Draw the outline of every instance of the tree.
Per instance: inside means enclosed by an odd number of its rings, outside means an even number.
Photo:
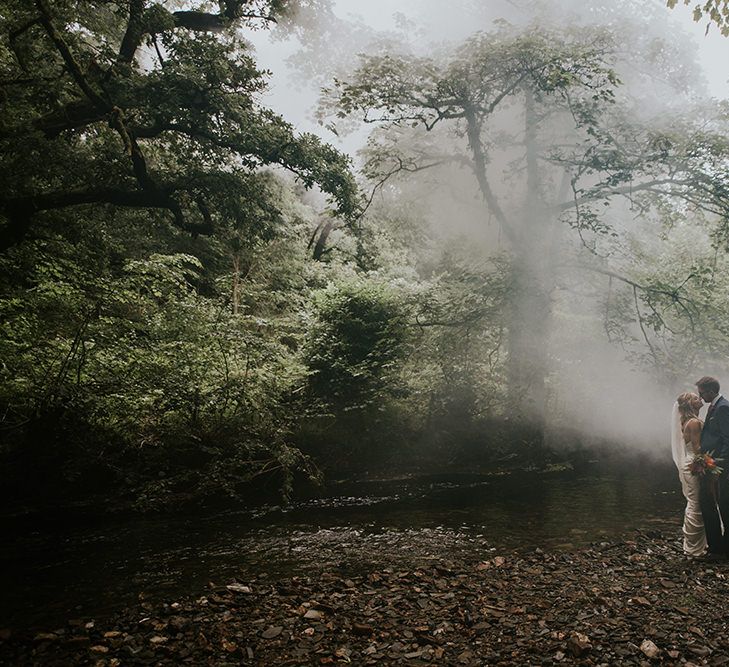
[[[211,234],[234,223],[244,223],[251,192],[257,197],[256,170],[265,165],[279,166],[294,173],[307,188],[317,185],[332,198],[336,214],[351,215],[357,207],[357,195],[347,158],[311,134],[298,135],[284,120],[259,104],[258,96],[265,87],[265,74],[259,71],[235,29],[276,20],[287,4],[278,0],[230,0],[220,3],[220,13],[209,13],[200,8],[171,11],[161,1],[92,2],[36,0],[32,3],[5,0],[2,14],[9,17],[0,46],[0,69],[5,93],[0,124],[0,144],[4,155],[0,193],[0,212],[6,221],[2,232],[3,248],[18,242],[53,211],[67,211],[80,205],[164,211],[176,226],[192,234]]]
[[[581,35],[531,30],[519,34],[503,29],[491,34],[478,34],[441,59],[399,55],[367,56],[350,79],[337,81],[330,95],[341,118],[359,111],[366,122],[377,123],[381,129],[373,134],[366,169],[377,187],[395,175],[460,164],[473,174],[489,215],[497,221],[509,244],[512,263],[508,324],[509,382],[513,406],[530,402],[528,412],[541,422],[547,398],[545,379],[549,370],[545,342],[549,337],[553,293],[568,242],[561,232],[565,222],[575,229],[583,243],[588,235],[614,235],[609,217],[602,213],[614,198],[641,199],[646,208],[659,199],[725,219],[728,211],[726,160],[729,150],[717,120],[689,123],[680,130],[660,124],[639,123],[614,102],[620,84],[611,63],[614,47],[606,34],[583,30]],[[592,258],[580,263],[588,270],[604,268],[605,258]],[[456,151],[452,149],[454,136],[461,140]]]
[[[60,231],[25,240],[0,256],[0,380],[2,485],[11,498],[37,502],[71,493],[86,498],[102,492],[108,501],[129,496],[142,508],[238,489],[257,477],[290,485],[294,471],[313,472],[308,460],[294,443],[298,424],[308,408],[304,401],[307,371],[301,357],[311,285],[321,286],[324,266],[309,261],[306,251],[307,232],[316,213],[301,203],[297,191],[271,174],[261,174],[260,186],[277,199],[278,220],[241,239],[238,313],[231,306],[231,237],[222,235],[194,239],[161,217],[146,219],[141,234],[136,211],[124,209],[74,217]]]
[[[309,465],[289,437],[301,410],[293,407],[307,374],[297,355],[305,292],[305,240],[314,212],[301,201],[302,190],[316,187],[329,198],[329,216],[345,224],[356,212],[360,202],[347,157],[311,134],[302,134],[259,102],[267,81],[238,31],[259,28],[281,19],[296,3],[279,0],[225,0],[220,3],[182,3],[147,0],[33,0],[0,0],[3,23],[0,39],[0,145],[3,152],[0,191],[0,268],[2,451],[8,479],[36,471],[25,491],[54,493],[68,478],[78,482],[72,488],[135,493],[146,506],[158,498],[217,492],[261,474],[286,472]]]
[[[348,410],[364,408],[376,401],[392,387],[396,368],[401,359],[406,338],[406,309],[395,291],[377,282],[353,281],[330,286],[316,297],[316,319],[309,331],[305,356],[311,373],[310,386],[314,393],[328,405]]]

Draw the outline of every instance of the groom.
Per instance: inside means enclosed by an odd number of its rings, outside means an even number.
[[[701,435],[701,453],[711,453],[715,458],[722,459],[720,466],[725,469],[718,477],[708,474],[701,477],[699,500],[705,528],[709,553],[729,557],[729,401],[719,393],[720,387],[719,383],[714,377],[706,376],[697,381],[696,385],[701,399],[709,405]]]

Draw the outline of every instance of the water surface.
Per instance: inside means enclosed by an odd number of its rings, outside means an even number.
[[[203,591],[208,582],[248,581],[263,576],[313,575],[325,571],[354,574],[387,565],[404,567],[415,558],[442,559],[452,555],[480,558],[515,549],[565,549],[596,541],[610,541],[638,529],[658,529],[675,535],[678,541],[683,503],[674,468],[637,466],[590,466],[585,470],[483,477],[466,475],[331,485],[325,497],[284,506],[270,506],[174,516],[132,517],[88,521],[82,524],[42,523],[36,519],[23,524],[1,545],[0,627],[62,626],[67,618],[90,618],[103,616],[143,598],[174,600],[176,596]]]

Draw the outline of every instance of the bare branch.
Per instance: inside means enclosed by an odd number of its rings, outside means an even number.
[[[655,365],[659,367],[659,359],[654,347],[648,336],[643,323],[643,317],[640,311],[638,296],[638,288],[633,285],[633,293],[636,312],[637,320],[641,331],[647,346],[649,349]]]
[[[362,219],[371,206],[377,191],[383,187],[390,178],[401,172],[415,173],[429,169],[443,164],[449,161],[444,159],[424,165],[409,165],[399,156],[393,156],[398,164],[393,168],[385,173],[374,185],[366,201],[365,205],[357,217],[353,222],[355,223]]]
[[[620,195],[630,195],[636,192],[647,191],[666,193],[656,190],[656,186],[666,185],[689,186],[694,181],[684,180],[678,180],[670,178],[656,179],[641,183],[618,187],[612,187],[606,190],[599,185],[590,188],[584,196],[574,198],[570,201],[560,203],[553,206],[553,210],[558,211],[563,211],[588,202]]]

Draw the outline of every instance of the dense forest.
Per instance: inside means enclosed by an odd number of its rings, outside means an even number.
[[[219,4],[154,0],[2,0],[0,141],[3,155],[0,185],[0,448],[2,487],[10,506],[82,502],[150,509],[265,488],[289,493],[300,481],[350,471],[464,464],[516,455],[524,466],[543,462],[554,441],[625,438],[625,431],[610,429],[635,399],[604,395],[602,380],[623,363],[662,398],[708,371],[722,374],[729,351],[729,107],[707,96],[686,47],[655,36],[667,18],[639,2],[594,3],[589,23],[578,13],[546,19],[546,4],[534,2],[533,20],[524,25],[502,21],[459,42],[423,48],[376,33],[362,56],[331,64],[341,40],[322,46],[322,27],[311,20],[334,16],[324,0],[223,0]],[[269,73],[259,66],[249,38],[261,30],[299,41],[301,77],[321,78],[321,136],[300,131],[265,104]],[[333,146],[336,137],[364,129],[369,139],[354,158]],[[347,26],[328,25],[344,40]]]

